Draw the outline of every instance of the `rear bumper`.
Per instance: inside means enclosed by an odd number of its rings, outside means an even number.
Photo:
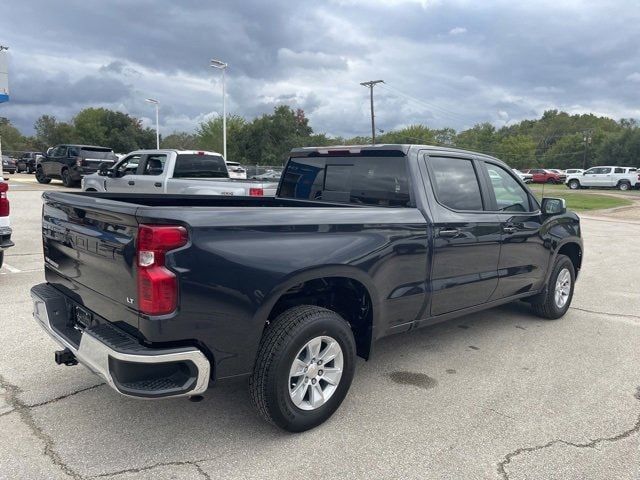
[[[47,283],[34,286],[31,290],[33,305],[33,316],[43,329],[62,346],[70,350],[78,361],[100,376],[113,388],[121,394],[132,397],[149,399],[198,395],[204,392],[208,387],[211,371],[210,362],[200,350],[194,347],[185,347],[166,349],[150,348],[142,345],[133,337],[109,323],[93,323],[88,327],[83,327],[73,320],[76,310],[82,307],[75,305],[64,295]]]

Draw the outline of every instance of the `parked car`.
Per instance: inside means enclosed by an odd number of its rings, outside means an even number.
[[[81,183],[82,190],[92,192],[149,193],[170,193],[208,195],[252,196],[275,196],[277,183],[252,180],[243,180],[230,178],[223,156],[215,152],[172,150],[140,150],[131,153],[110,168],[106,165],[96,174],[86,176]]]
[[[370,360],[375,340],[517,300],[527,300],[538,315],[552,320],[564,316],[571,302],[583,250],[578,216],[566,210],[563,199],[544,198],[541,204],[505,163],[491,157],[447,148],[412,145],[294,148],[287,163],[275,198],[45,192],[42,222],[46,282],[31,288],[36,321],[64,348],[56,353],[57,363],[84,363],[121,394],[147,399],[199,395],[221,380],[248,377],[251,399],[262,416],[282,428],[296,432],[315,427],[332,415],[346,396],[354,374],[356,355]],[[496,176],[500,182],[487,182],[485,178]]]
[[[525,183],[531,183],[533,179],[533,175],[529,173],[524,173],[517,169],[512,169],[521,180]]]
[[[22,156],[17,160],[16,165],[16,172],[18,173],[22,172],[33,173],[35,172],[38,157],[42,158],[45,155],[41,152],[24,152]]]
[[[584,170],[582,169],[566,169],[568,170],[564,170],[564,172],[567,176],[573,174],[580,174],[584,172]]]
[[[604,166],[599,166],[588,169],[582,173],[569,175],[566,180],[566,184],[570,189],[589,188],[617,188],[624,191],[634,188],[640,188],[640,175],[635,171],[628,171],[628,167]]]
[[[247,170],[241,166],[239,162],[225,161],[229,176],[229,178],[240,179],[247,179]]]
[[[10,206],[8,196],[9,184],[2,179],[0,174],[0,268],[2,267],[4,259],[4,254],[5,250],[13,246],[14,244],[11,240],[12,230],[10,226]]]
[[[97,172],[100,164],[113,164],[117,158],[112,149],[106,147],[82,145],[72,145],[66,144],[56,146],[45,155],[36,166],[36,178],[39,183],[45,184],[50,182],[52,178],[58,178],[62,180],[63,184],[67,187],[77,186],[80,182],[83,176]]]
[[[546,183],[559,184],[564,183],[566,176],[565,174],[552,171],[548,169],[530,169],[524,171],[532,175],[532,183]]]
[[[8,173],[13,174],[16,172],[16,161],[12,158],[6,155],[2,155],[2,169],[3,171]]]

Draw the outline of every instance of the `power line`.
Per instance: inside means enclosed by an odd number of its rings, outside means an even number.
[[[398,96],[402,97],[419,105],[437,114],[442,117],[446,117],[447,119],[456,122],[462,121],[466,123],[467,119],[460,114],[454,112],[446,109],[445,108],[417,98],[403,92],[385,83],[382,87],[386,90]]]

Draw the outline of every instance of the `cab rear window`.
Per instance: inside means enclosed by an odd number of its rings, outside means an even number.
[[[177,157],[173,177],[176,178],[228,178],[227,168],[222,156],[210,155],[186,154],[179,154]]]
[[[398,207],[407,207],[410,202],[409,185],[406,162],[406,157],[397,157],[332,156],[328,157],[316,157],[290,158],[282,178],[279,194],[280,198],[289,198],[351,204]]]

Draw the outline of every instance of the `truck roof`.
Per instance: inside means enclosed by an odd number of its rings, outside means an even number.
[[[128,153],[125,155],[138,154],[144,154],[167,153],[171,153],[184,154],[199,155],[197,154],[206,155],[211,155],[222,156],[222,154],[213,151],[199,150],[189,150],[167,149],[142,149],[140,150],[136,150]]]
[[[407,155],[411,149],[424,150],[436,150],[442,152],[460,153],[491,158],[495,157],[478,152],[450,147],[433,145],[401,144],[376,144],[374,145],[339,145],[329,146],[307,147],[295,148],[290,151],[291,156],[307,156],[314,152],[322,153],[329,150],[350,150],[352,154],[364,151],[397,151]]]

